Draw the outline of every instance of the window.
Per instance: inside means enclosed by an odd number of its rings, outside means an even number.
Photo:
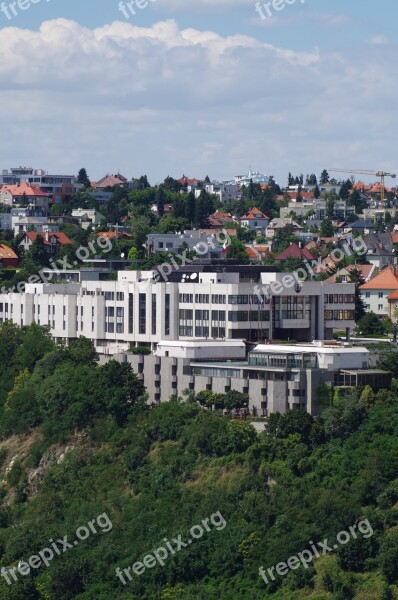
[[[165,294],[165,335],[170,335],[170,294]]]
[[[209,304],[209,295],[207,294],[195,294],[195,303],[202,303]]]
[[[370,292],[366,292],[365,295],[366,298],[370,298]]]
[[[237,321],[247,322],[249,319],[248,312],[246,311],[229,311],[228,316],[228,320],[231,322],[239,322]]]
[[[122,307],[117,307],[116,310],[116,316],[119,318],[123,318],[124,316],[124,308]]]
[[[139,294],[139,334],[146,334],[146,294]]]
[[[129,334],[133,334],[134,311],[134,299],[133,294],[129,294],[129,298],[128,317],[128,330]]]
[[[383,310],[383,304],[378,304],[378,309],[379,311]]]
[[[228,303],[231,304],[246,304],[246,306],[249,302],[249,298],[248,295],[229,295],[228,298]]]
[[[179,294],[179,302],[182,303],[193,303],[193,294]]]
[[[119,301],[124,301],[124,293],[122,292],[117,292],[116,295],[116,300]]]
[[[156,335],[157,325],[157,301],[156,294],[152,294],[151,315],[151,329],[152,335]]]
[[[378,294],[378,298],[381,299],[382,299],[384,295],[383,292],[379,292]]]
[[[115,296],[114,292],[105,292],[105,300],[109,300],[114,301],[115,297]]]
[[[214,294],[211,296],[211,300],[213,304],[225,304],[226,302],[226,296],[224,295]]]

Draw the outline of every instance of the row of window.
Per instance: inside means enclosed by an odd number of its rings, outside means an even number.
[[[226,338],[226,331],[225,327],[214,327],[210,328],[206,325],[196,325],[194,329],[192,325],[180,325],[179,330],[179,335],[181,336],[192,337],[195,330],[195,337],[209,337],[210,333],[212,338]]]
[[[191,294],[179,293],[179,303],[193,303],[195,297],[195,303],[201,304],[209,304],[211,299],[211,304],[221,304],[225,305],[226,303],[234,305],[235,304],[264,304],[269,302],[269,299],[264,296],[252,295],[231,295],[227,296],[222,294],[212,294],[211,296],[208,294]]]
[[[355,312],[350,310],[326,310],[325,313],[325,320],[347,320],[345,321],[351,320],[355,320]]]
[[[330,295],[325,294],[324,299],[325,304],[334,304],[351,303],[355,303],[355,297],[354,295],[332,294],[328,294]]]

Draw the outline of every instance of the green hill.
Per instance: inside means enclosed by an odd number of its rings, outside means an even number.
[[[69,349],[55,346],[44,329],[34,325],[23,330],[6,322],[0,326],[0,470],[2,506],[0,510],[0,598],[10,600],[194,600],[323,600],[332,599],[385,600],[398,597],[398,404],[392,391],[354,390],[316,420],[300,410],[269,417],[266,433],[257,435],[251,426],[203,409],[191,398],[186,402],[175,400],[149,411],[145,403],[145,389],[128,365],[112,362],[98,367],[92,346],[83,338]],[[267,585],[258,573],[261,566],[273,574]],[[280,565],[297,556],[300,565],[288,569]],[[306,562],[309,551],[316,556]],[[34,567],[24,565],[30,560]]]

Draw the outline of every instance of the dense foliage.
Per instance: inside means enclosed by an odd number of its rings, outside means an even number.
[[[391,391],[353,390],[316,420],[299,410],[269,417],[265,433],[257,434],[249,423],[223,417],[221,410],[204,409],[192,396],[185,403],[177,398],[150,411],[144,403],[144,388],[127,364],[112,362],[100,367],[89,341],[81,339],[69,348],[55,346],[44,327],[32,326],[22,330],[8,323],[0,325],[0,468],[2,472],[0,523],[1,566],[14,566],[49,545],[49,539],[75,539],[76,530],[105,511],[112,522],[112,531],[94,534],[54,559],[48,568],[41,567],[9,586],[0,577],[0,597],[12,600],[217,600],[276,600],[379,599],[396,597],[398,578],[397,502],[398,498],[398,405]],[[314,561],[309,569],[300,568],[265,585],[258,572],[260,566],[271,567],[308,547],[309,541],[335,540],[337,533],[367,518],[375,535],[355,540]],[[164,539],[187,538],[190,528],[219,511],[228,524],[221,530],[214,528],[169,559],[122,585],[114,570],[127,568],[161,545]],[[200,398],[205,406],[213,405],[215,399]]]

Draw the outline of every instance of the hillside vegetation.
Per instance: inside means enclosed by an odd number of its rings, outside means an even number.
[[[83,338],[69,348],[55,346],[45,329],[35,325],[22,329],[7,322],[0,326],[0,498],[0,567],[14,568],[65,536],[72,546],[44,564],[8,584],[4,575],[0,579],[0,598],[10,600],[243,600],[324,600],[333,599],[384,600],[398,598],[398,403],[392,391],[355,390],[337,402],[316,420],[300,410],[268,418],[266,433],[258,435],[250,425],[204,409],[192,397],[185,402],[175,399],[150,411],[146,405],[145,390],[129,365],[112,362],[99,367],[91,344]],[[326,539],[332,547],[338,533],[366,520],[373,535],[359,535],[310,563],[306,570],[302,566],[265,583],[258,573],[262,565],[266,570]],[[173,539],[188,540],[192,526],[201,525],[205,530],[200,538],[137,575],[131,570],[125,586],[115,571],[129,568]],[[75,545],[77,530],[95,519],[96,530]]]

